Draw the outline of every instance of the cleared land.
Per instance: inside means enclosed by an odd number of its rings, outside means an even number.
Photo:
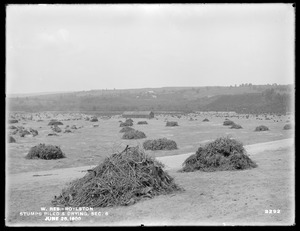
[[[110,208],[95,208],[94,212],[102,212],[97,216],[81,216],[81,221],[69,222],[45,221],[45,216],[20,216],[20,212],[40,212],[42,207],[50,208],[53,196],[58,195],[67,182],[86,174],[86,170],[94,166],[106,156],[118,150],[122,150],[127,144],[132,145],[142,144],[143,140],[125,141],[121,139],[119,123],[120,118],[98,121],[99,127],[95,128],[91,122],[82,120],[70,121],[63,121],[63,127],[69,125],[84,126],[71,133],[60,134],[56,137],[47,137],[49,130],[48,121],[37,122],[33,121],[26,121],[26,126],[39,130],[39,135],[35,137],[17,137],[17,143],[9,144],[7,151],[6,174],[7,186],[6,197],[6,221],[8,225],[85,225],[156,225],[230,225],[245,224],[249,225],[266,224],[279,225],[286,224],[290,225],[294,223],[294,158],[293,138],[293,130],[283,130],[286,117],[279,122],[275,122],[271,120],[261,121],[253,118],[247,119],[232,118],[232,120],[242,125],[244,129],[234,130],[222,125],[224,118],[211,117],[209,122],[201,122],[205,118],[198,117],[195,121],[190,121],[186,118],[176,119],[180,126],[176,127],[165,127],[164,116],[157,119],[149,120],[147,126],[137,128],[146,133],[148,139],[154,139],[166,137],[176,141],[179,149],[171,151],[146,151],[166,164],[166,170],[185,191],[171,195],[161,196],[141,201],[131,206]],[[194,153],[200,145],[224,135],[229,135],[243,142],[251,158],[258,164],[258,168],[249,170],[205,173],[201,172],[181,173],[177,171],[181,161],[185,159],[184,153]],[[28,160],[24,158],[30,148],[39,143],[59,145],[66,154],[67,158],[59,160]],[[255,133],[254,128],[261,124],[268,126],[270,131]],[[268,214],[264,210],[280,210],[280,213]],[[136,119],[133,128],[138,120]]]

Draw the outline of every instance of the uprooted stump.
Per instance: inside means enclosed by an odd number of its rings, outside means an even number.
[[[34,137],[38,135],[38,131],[34,129],[30,128],[29,130]]]
[[[149,123],[146,121],[140,121],[136,124],[141,125],[145,125]]]
[[[128,126],[126,126],[124,127],[120,130],[120,133],[122,133],[134,130],[136,130]]]
[[[221,137],[212,142],[207,144],[203,147],[199,147],[196,153],[187,158],[184,162],[183,167],[181,171],[186,172],[190,172],[198,170],[208,172],[214,171],[235,170],[241,170],[253,168],[257,167],[257,164],[250,159],[245,150],[241,142],[227,137]]]
[[[75,180],[69,183],[66,188],[64,188],[59,196],[55,196],[51,203],[56,206],[60,206],[83,207],[81,206],[92,207],[124,206],[133,204],[144,198],[151,198],[158,195],[164,194],[168,194],[184,190],[175,183],[173,178],[166,173],[163,169],[163,164],[159,162],[152,157],[147,155],[138,147],[127,147],[123,152],[112,154],[96,167],[90,170],[84,177]]]
[[[143,144],[144,149],[147,150],[173,150],[177,149],[177,145],[175,141],[164,138],[159,138],[161,139],[151,140],[146,140]]]
[[[122,139],[141,139],[146,138],[146,136],[144,132],[136,130],[130,130],[132,131],[128,131],[123,134]]]
[[[256,126],[255,131],[268,131],[269,129],[267,126],[261,125],[257,127]]]
[[[39,145],[32,147],[29,152],[25,158],[28,159],[47,159],[45,160],[56,159],[65,158],[65,156],[63,152],[61,151],[60,147],[52,145],[39,144]]]
[[[55,126],[51,129],[55,132],[60,133],[62,131],[60,127],[56,126]]]
[[[174,126],[178,126],[178,122],[172,121],[167,121],[166,126],[172,126],[170,127]]]

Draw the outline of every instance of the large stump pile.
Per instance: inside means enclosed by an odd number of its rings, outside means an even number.
[[[236,170],[242,170],[257,167],[256,163],[251,160],[247,154],[243,146],[239,141],[225,137],[221,137],[212,142],[207,144],[203,147],[199,147],[196,153],[187,158],[184,162],[182,171],[189,172],[198,170],[205,171],[213,171]]]
[[[163,164],[159,162],[152,157],[145,154],[142,150],[137,147],[126,148],[123,152],[113,154],[107,158],[95,168],[89,171],[84,177],[71,182],[66,188],[62,190],[61,194],[52,201],[54,205],[79,207],[83,206],[94,207],[100,207],[126,205],[132,204],[146,197],[151,198],[156,195],[172,193],[182,189],[174,182],[173,178],[163,171]]]

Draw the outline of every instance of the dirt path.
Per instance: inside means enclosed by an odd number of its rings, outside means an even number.
[[[66,168],[53,170],[33,172],[28,172],[24,173],[7,175],[6,177],[7,183],[8,188],[13,188],[17,187],[19,189],[23,187],[28,188],[29,184],[33,189],[38,182],[47,182],[47,185],[56,184],[59,182],[67,182],[77,178],[82,177],[86,174],[88,170],[96,166],[92,166],[87,166],[71,168]],[[250,156],[255,155],[266,150],[276,150],[280,148],[288,147],[293,145],[293,139],[283,139],[283,140],[261,143],[250,145],[244,146],[247,152]],[[174,156],[158,157],[157,159],[165,165],[165,170],[176,170],[181,168],[183,163],[185,159],[193,153],[183,154]]]

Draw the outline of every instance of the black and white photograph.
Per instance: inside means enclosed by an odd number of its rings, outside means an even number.
[[[6,4],[5,12],[5,227],[72,227],[93,226],[97,227],[184,226],[295,226],[295,29],[296,5],[292,3],[272,3],[144,4]]]

